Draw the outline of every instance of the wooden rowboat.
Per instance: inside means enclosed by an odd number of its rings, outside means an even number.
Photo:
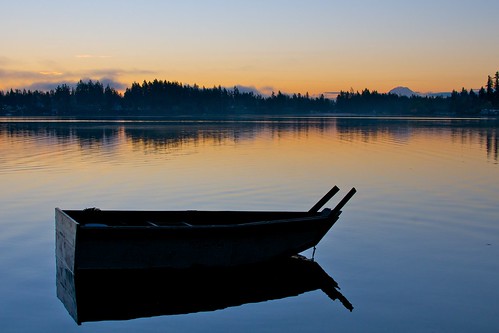
[[[319,210],[340,190],[335,186],[307,212],[297,212],[219,211],[111,211],[94,209],[76,210],[55,209],[56,231],[56,254],[72,272],[78,269],[136,269],[159,268],[223,267],[231,267],[258,263],[294,255],[316,246],[338,219],[342,208],[356,192],[355,188],[351,189],[334,209]]]

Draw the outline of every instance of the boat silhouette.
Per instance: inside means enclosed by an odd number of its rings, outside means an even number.
[[[132,269],[169,268],[184,269],[198,266],[209,267],[232,267],[258,263],[294,255],[316,246],[340,217],[341,210],[356,192],[355,188],[351,189],[333,209],[326,208],[319,212],[322,207],[340,190],[336,185],[308,211],[198,211],[194,210],[180,211],[120,211],[93,209],[75,210],[55,209],[56,237],[56,251],[69,269]]]
[[[61,258],[57,257],[56,273],[57,296],[78,325],[87,322],[113,320],[121,320],[168,315],[175,315],[219,310],[230,307],[285,298],[320,289],[332,300],[338,300],[347,309],[352,311],[353,306],[339,291],[338,283],[326,273],[318,263],[302,256],[292,256],[287,258],[257,264],[235,267],[200,267],[185,269],[122,269],[70,270]]]

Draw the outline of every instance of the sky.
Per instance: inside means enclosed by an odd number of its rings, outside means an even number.
[[[480,88],[485,85],[488,76],[499,70],[499,35],[497,31],[497,17],[499,13],[499,0],[421,0],[417,1],[391,0],[323,0],[254,0],[250,1],[190,0],[148,0],[138,1],[122,0],[48,1],[0,0],[0,90],[15,89],[49,90],[62,83],[74,84],[81,79],[98,80],[121,91],[133,83],[157,79],[210,88],[214,86],[232,87],[237,86],[267,94],[271,92],[325,94],[341,91],[369,89],[384,93],[400,85],[419,92],[445,92],[455,90]]]

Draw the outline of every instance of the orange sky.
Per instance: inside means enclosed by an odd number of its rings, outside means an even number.
[[[499,2],[489,0],[458,2],[447,0],[421,1],[414,3],[388,0],[380,1],[260,1],[193,1],[171,2],[149,1],[145,3],[113,0],[101,1],[94,0],[76,3],[57,0],[44,3],[31,1],[5,3],[0,14],[0,28],[3,33],[0,54],[0,90],[14,88],[49,89],[61,83],[74,83],[80,79],[95,79],[121,90],[135,81],[161,79],[209,87],[220,85],[227,87],[239,85],[267,93],[275,91],[317,94],[342,90],[360,90],[367,88],[384,93],[397,86],[406,86],[418,92],[438,92],[481,87],[499,68],[499,45],[494,22],[499,11]]]

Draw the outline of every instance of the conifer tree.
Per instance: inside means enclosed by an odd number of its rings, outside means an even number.
[[[487,98],[490,102],[493,98],[494,89],[493,86],[493,81],[491,76],[489,74],[487,81],[486,90]]]
[[[498,70],[495,74],[494,79],[494,97],[493,99],[495,104],[498,105],[499,105],[499,72]]]

